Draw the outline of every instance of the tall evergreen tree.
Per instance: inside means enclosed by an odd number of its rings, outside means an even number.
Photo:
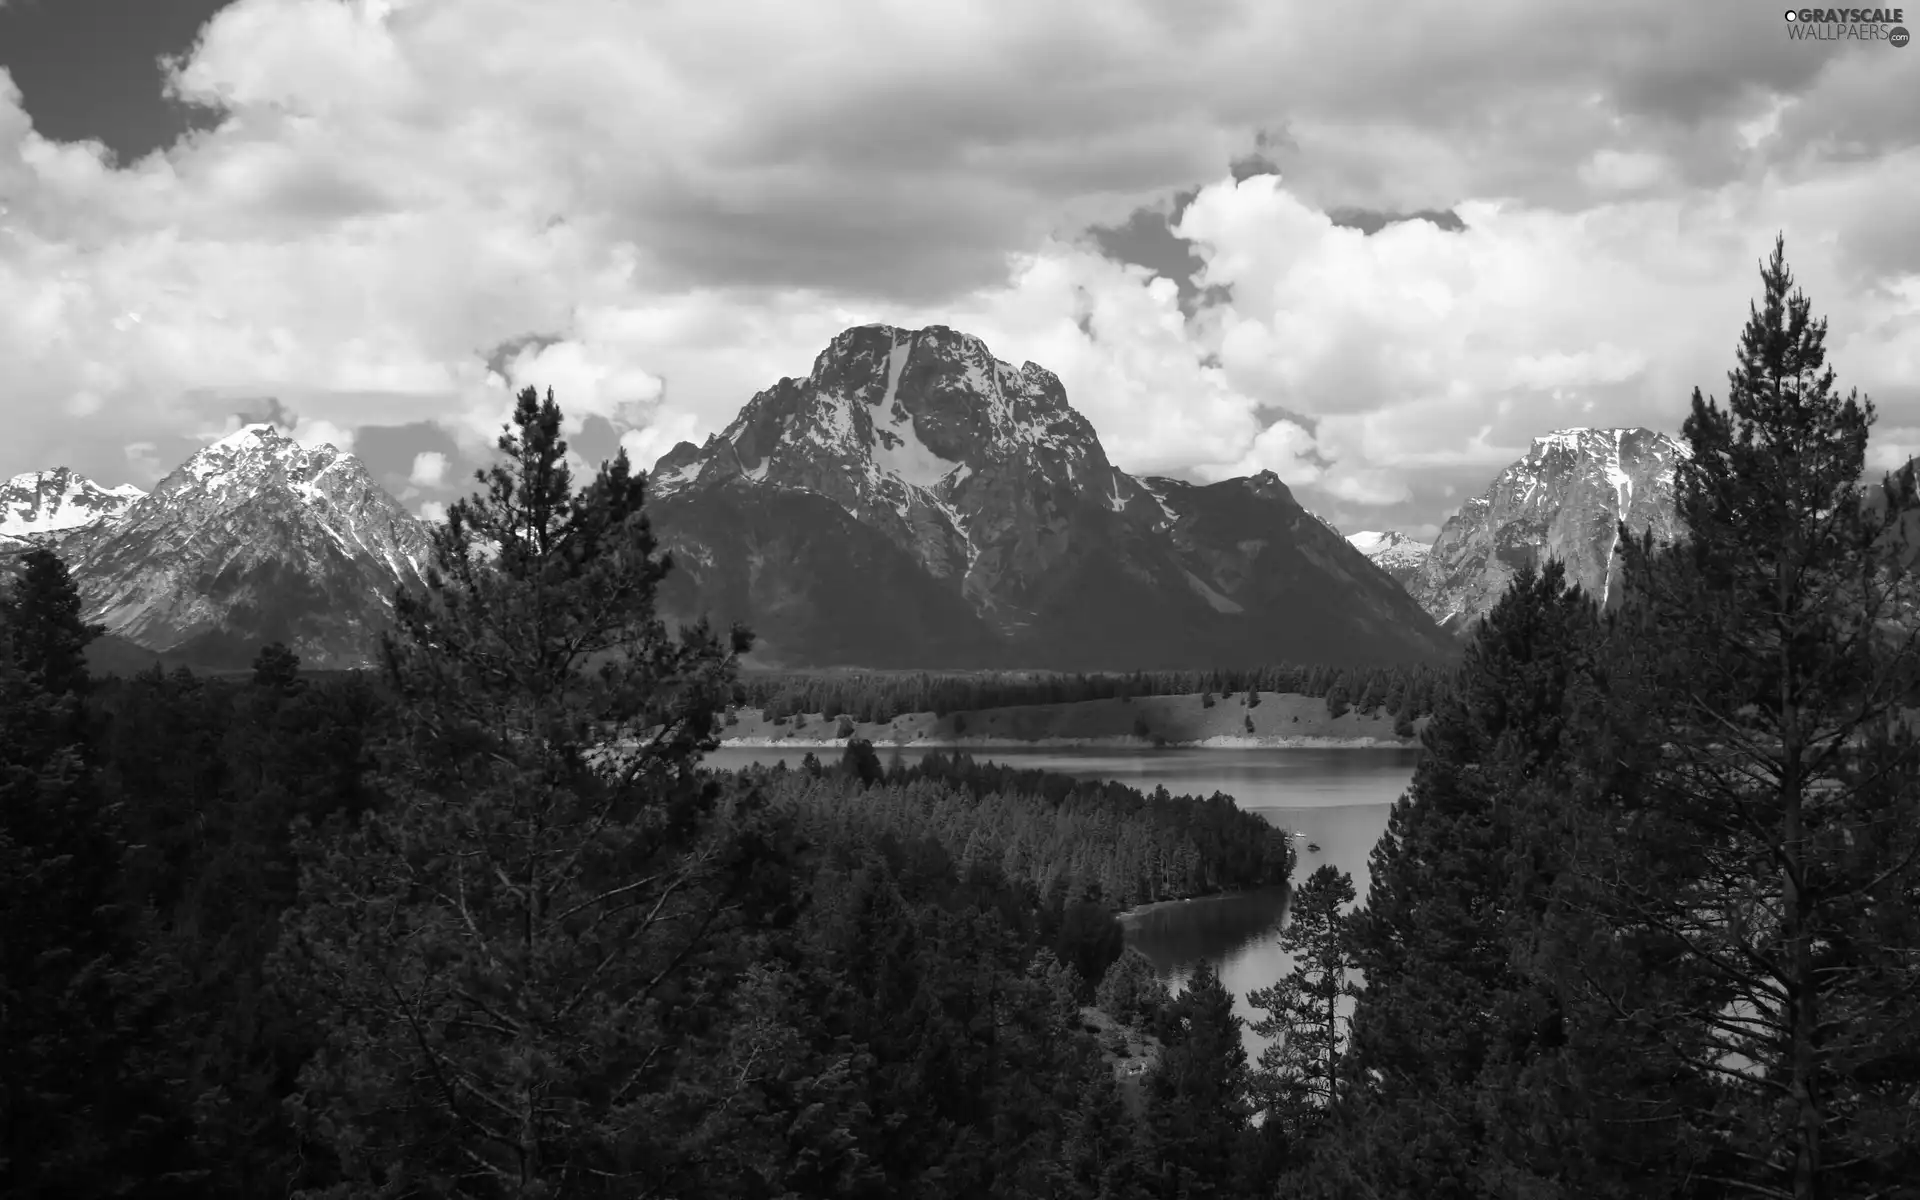
[[[349,1183],[327,1195],[616,1196],[678,1186],[694,1129],[726,1097],[678,1088],[679,1068],[714,1036],[708,1015],[737,974],[741,920],[762,861],[747,822],[731,819],[717,785],[700,770],[749,636],[720,640],[701,623],[672,636],[654,611],[654,593],[668,569],[642,510],[644,483],[620,454],[579,492],[571,485],[558,405],[527,388],[498,444],[503,458],[435,531],[427,591],[397,596],[398,634],[385,643],[386,676],[400,703],[400,733],[383,753],[392,808],[305,839],[299,902],[287,919],[277,975],[323,1001],[323,1045],[305,1071],[292,1114],[336,1153]]]
[[[0,599],[0,624],[6,628],[14,667],[34,677],[48,693],[57,696],[83,696],[91,687],[85,656],[86,647],[104,632],[104,626],[82,621],[83,604],[76,585],[62,559],[50,548],[37,546],[20,556],[21,573]]]
[[[1303,1142],[1334,1107],[1344,1019],[1341,1009],[1357,993],[1350,976],[1355,965],[1348,933],[1346,908],[1356,897],[1351,877],[1331,864],[1323,864],[1293,893],[1279,945],[1293,965],[1289,973],[1274,985],[1252,991],[1248,1002],[1268,1014],[1253,1025],[1255,1032],[1271,1040],[1258,1058],[1257,1089],[1264,1101],[1265,1121],[1275,1122],[1291,1143]]]
[[[1248,1063],[1241,1037],[1242,1020],[1233,1010],[1233,998],[1210,964],[1202,963],[1169,1009],[1168,1042],[1158,1069],[1149,1077],[1144,1156],[1151,1194],[1164,1200],[1224,1200],[1231,1195],[1238,1175],[1236,1159],[1250,1115],[1247,1101]]]
[[[24,570],[0,599],[0,1193],[25,1198],[123,1194],[149,1168],[157,1178],[163,1166],[131,1157],[146,1114],[140,1105],[148,1090],[131,1072],[129,1057],[136,1044],[128,971],[135,950],[120,900],[126,848],[111,807],[103,802],[93,767],[81,697],[91,687],[83,652],[100,628],[82,622],[79,592],[58,556],[38,547],[24,555]]]
[[[1665,1184],[1642,1168],[1660,1162],[1666,1145],[1647,1133],[1598,1132],[1601,1116],[1582,1100],[1578,1078],[1635,1061],[1635,1043],[1608,1014],[1569,1011],[1545,948],[1557,945],[1564,931],[1548,917],[1585,819],[1579,806],[1598,630],[1593,604],[1553,561],[1523,569],[1475,632],[1453,686],[1446,691],[1423,738],[1427,751],[1372,855],[1370,896],[1349,922],[1353,951],[1366,985],[1357,999],[1335,1136],[1321,1140],[1309,1169],[1324,1195],[1418,1197],[1655,1195]],[[1612,1157],[1604,1165],[1594,1157],[1603,1138]]]
[[[1686,1115],[1717,1176],[1746,1194],[1798,1199],[1885,1195],[1920,1175],[1920,899],[1920,742],[1904,712],[1920,682],[1920,632],[1900,529],[1916,503],[1910,473],[1879,487],[1862,483],[1873,404],[1838,392],[1825,350],[1826,324],[1796,288],[1777,239],[1740,342],[1724,408],[1695,390],[1675,489],[1687,537],[1667,551],[1629,540],[1613,705],[1621,819],[1608,862],[1589,863],[1610,943],[1634,939],[1659,948],[1673,985],[1651,1020],[1695,1036],[1671,1039],[1675,1068],[1716,1077],[1718,1086]]]

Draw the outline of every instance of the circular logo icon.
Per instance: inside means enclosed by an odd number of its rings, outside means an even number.
[[[1787,10],[1785,13],[1785,20],[1792,23],[1798,19],[1798,13],[1794,10]]]
[[[1903,26],[1896,26],[1889,33],[1889,42],[1896,48],[1904,47],[1910,42],[1910,32]]]

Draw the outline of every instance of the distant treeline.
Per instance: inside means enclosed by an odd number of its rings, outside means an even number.
[[[1163,786],[1148,795],[1119,783],[1081,780],[1035,770],[1020,770],[959,755],[931,755],[914,765],[898,759],[883,771],[873,747],[858,740],[848,748],[838,769],[827,769],[809,752],[799,770],[759,769],[747,774],[771,796],[796,803],[833,825],[842,837],[855,826],[876,828],[895,838],[931,837],[965,874],[975,862],[988,864],[1011,883],[1028,885],[1057,909],[1063,896],[1093,895],[1116,907],[1287,882],[1294,855],[1286,835],[1256,814],[1238,809],[1229,796],[1174,797]]]
[[[1281,665],[1091,674],[1029,672],[919,673],[774,671],[744,674],[733,689],[737,703],[759,709],[770,719],[805,713],[847,715],[864,722],[884,722],[902,714],[929,711],[939,715],[993,708],[1147,696],[1207,694],[1223,698],[1243,692],[1289,693],[1325,698],[1332,716],[1354,709],[1366,713],[1380,709],[1408,721],[1432,713],[1453,668],[1428,665],[1348,667]]]

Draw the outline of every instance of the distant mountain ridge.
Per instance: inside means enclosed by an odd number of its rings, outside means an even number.
[[[1041,366],[997,361],[979,339],[941,325],[916,330],[869,324],[836,335],[805,378],[785,378],[753,397],[727,427],[700,446],[682,442],[655,463],[654,524],[682,568],[669,577],[662,600],[677,612],[744,620],[761,634],[768,661],[794,666],[1024,666],[1098,670],[1240,661],[1396,660],[1432,657],[1448,647],[1422,611],[1332,528],[1302,508],[1272,472],[1207,486],[1130,475],[1111,464],[1090,423],[1072,407],[1058,378]]]
[[[1431,548],[1431,543],[1422,542],[1398,531],[1363,531],[1347,536],[1348,542],[1383,570],[1398,583],[1406,587],[1424,562]]]
[[[1442,627],[1462,634],[1490,610],[1523,563],[1542,564],[1551,556],[1565,562],[1569,580],[1604,602],[1617,574],[1617,530],[1622,520],[1638,534],[1651,530],[1657,542],[1671,542],[1679,526],[1674,495],[1674,465],[1689,450],[1667,434],[1636,428],[1570,428],[1537,437],[1526,455],[1500,472],[1487,489],[1448,520],[1406,586],[1417,601]]]
[[[82,528],[115,517],[147,493],[130,484],[107,489],[63,466],[49,470],[19,474],[0,486],[0,550],[10,545],[20,550],[37,541],[55,541]]]
[[[1451,642],[1391,578],[1297,500],[1273,472],[1208,485],[1129,474],[1115,467],[1054,374],[1031,362],[1017,368],[993,358],[979,339],[939,325],[918,331],[866,325],[837,335],[803,379],[784,379],[753,397],[721,434],[673,448],[653,469],[648,511],[678,566],[661,591],[663,616],[743,621],[756,631],[768,665],[1115,670],[1260,662],[1373,663],[1430,660],[1451,653]],[[285,641],[314,668],[357,666],[371,660],[396,588],[420,582],[430,547],[425,526],[375,483],[355,457],[328,446],[305,447],[259,423],[203,447],[147,492],[104,488],[62,469],[19,478],[10,486],[2,560],[33,542],[56,544],[76,576],[88,614],[132,651],[223,667],[242,666],[264,641]]]
[[[358,459],[327,444],[307,449],[262,424],[250,425],[198,451],[146,494],[134,489],[103,489],[65,471],[72,495],[94,497],[88,522],[69,522],[49,535],[76,577],[89,620],[103,623],[109,633],[148,650],[215,663],[244,658],[265,641],[284,641],[314,667],[355,666],[369,661],[397,585],[419,582],[429,546],[425,528],[372,480]],[[107,504],[96,496],[120,497],[125,503]],[[61,478],[64,467],[39,477]]]

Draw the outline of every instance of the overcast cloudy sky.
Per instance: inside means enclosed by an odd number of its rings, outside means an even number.
[[[0,0],[0,475],[65,463],[106,483],[151,483],[200,443],[253,416],[353,450],[416,509],[463,492],[519,385],[553,386],[591,458],[622,442],[646,465],[678,439],[700,440],[781,375],[801,375],[835,331],[855,323],[948,324],[980,335],[1000,358],[1052,367],[1123,468],[1209,480],[1271,467],[1341,528],[1432,528],[1541,432],[1570,425],[1645,425],[1677,432],[1692,385],[1718,393],[1774,231],[1831,329],[1836,367],[1881,406],[1875,453],[1883,465],[1920,449],[1920,48],[1789,40],[1780,9],[1745,0],[1328,4],[1265,0],[118,0]]]

